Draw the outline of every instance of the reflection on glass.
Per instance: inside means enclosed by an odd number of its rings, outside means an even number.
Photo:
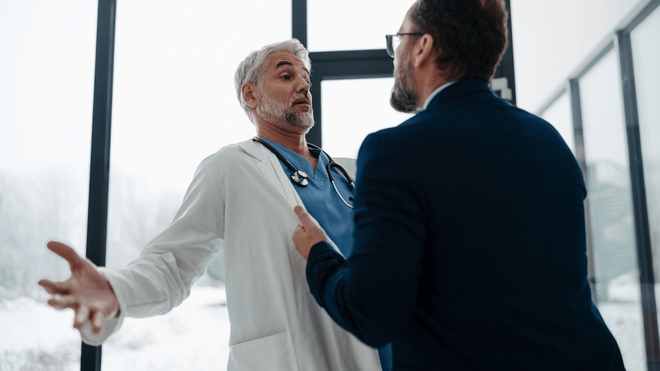
[[[660,35],[660,9],[657,8],[652,14],[631,33],[634,66],[635,82],[637,93],[638,110],[644,169],[645,182],[651,240],[654,258],[660,256],[660,145],[660,108],[658,104],[660,100],[660,71],[658,67],[660,63],[660,46],[657,41],[657,35]],[[655,260],[654,269],[656,280],[660,277],[660,264]],[[656,295],[660,292],[656,289]]]
[[[385,2],[377,0],[335,0],[331,1],[319,0],[307,0],[308,12],[308,47],[310,51],[352,50],[367,49],[385,49],[385,35],[397,33],[407,11],[414,2],[410,1],[393,1]]]
[[[342,80],[330,80],[322,81],[322,124],[323,147],[332,157],[339,157],[356,158],[361,143],[368,134],[384,128],[396,126],[413,115],[396,112],[389,104],[391,90],[394,82],[394,78],[378,78],[376,79]]]
[[[117,19],[108,234],[107,263],[108,267],[121,267],[137,257],[148,242],[170,224],[197,166],[203,159],[225,145],[248,139],[255,135],[255,129],[238,103],[233,81],[237,64],[251,51],[291,37],[291,0],[240,2],[229,3],[207,0],[184,3],[153,1],[124,2],[118,7]],[[221,264],[214,263],[209,273],[195,285],[189,298],[167,315],[144,319],[127,319],[120,330],[104,343],[103,370],[218,370],[227,368],[229,327]],[[247,16],[258,27],[244,27]]]
[[[45,2],[30,0],[3,2],[0,6],[0,329],[0,370],[80,370],[80,336],[72,327],[73,317],[71,311],[58,311],[46,305],[47,294],[36,284],[39,279],[63,280],[68,276],[69,268],[67,263],[46,249],[46,241],[56,239],[72,244],[84,256],[87,220],[87,207],[96,25],[96,2],[81,1]]]
[[[596,287],[595,292],[598,306],[619,344],[628,370],[644,370],[646,362],[638,287],[633,284],[638,276],[627,143],[623,111],[620,75],[616,50],[612,50],[580,80],[580,91],[581,95],[588,193],[587,203],[589,207]]]
[[[571,109],[569,96],[568,92],[565,92],[542,113],[542,118],[551,123],[560,134],[571,150],[575,155],[574,132],[573,123],[571,115]]]

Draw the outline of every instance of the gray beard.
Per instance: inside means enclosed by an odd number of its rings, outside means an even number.
[[[413,113],[418,111],[417,106],[418,96],[416,87],[411,77],[411,67],[409,58],[403,61],[402,66],[405,66],[405,70],[395,70],[395,80],[391,95],[390,102],[391,106],[397,111],[405,113]]]
[[[301,114],[295,111],[292,106],[278,101],[272,98],[266,94],[262,92],[262,98],[257,108],[258,111],[264,119],[283,129],[294,129],[298,130],[302,129],[307,130],[314,126],[313,109],[308,113]],[[293,101],[299,97],[295,97],[291,100]]]

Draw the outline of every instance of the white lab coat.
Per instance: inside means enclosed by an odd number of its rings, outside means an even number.
[[[276,157],[263,146],[249,140],[220,149],[200,164],[179,210],[170,226],[146,246],[140,258],[125,268],[118,270],[98,268],[109,281],[119,301],[121,316],[107,324],[102,333],[96,336],[87,330],[83,331],[83,340],[90,345],[98,345],[119,328],[124,317],[145,317],[166,313],[188,297],[192,285],[203,273],[216,252],[224,245],[226,294],[231,328],[228,370],[311,371],[380,371],[380,364],[376,350],[368,347],[335,324],[323,309],[319,307],[310,293],[305,276],[306,261],[296,251],[291,238],[298,221],[292,209],[302,202]]]

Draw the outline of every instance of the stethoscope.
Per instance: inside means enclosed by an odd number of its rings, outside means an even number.
[[[291,170],[290,179],[297,185],[301,187],[306,187],[309,183],[308,179],[309,175],[303,170],[297,169],[274,148],[265,141],[258,137],[254,137],[253,140],[262,144],[276,156],[287,168]],[[354,186],[354,182],[353,180],[345,169],[334,161],[328,154],[319,147],[308,142],[308,147],[323,152],[329,161],[325,168],[332,186],[343,203],[350,208],[355,207],[346,201],[339,191],[334,180],[331,170],[334,168],[338,170],[353,190]],[[349,196],[349,201],[353,201],[353,196]]]

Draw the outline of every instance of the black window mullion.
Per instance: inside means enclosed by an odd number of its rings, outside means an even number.
[[[297,39],[307,48],[307,0],[292,0],[292,37]]]
[[[508,41],[507,48],[506,48],[501,60],[495,71],[494,78],[507,78],[507,86],[511,91],[511,98],[509,101],[511,104],[516,105],[515,73],[514,64],[513,46],[512,33],[512,18],[511,13],[510,0],[505,0],[505,4],[508,15],[507,21]]]
[[[116,6],[116,0],[98,0],[98,10],[96,52],[92,131],[88,215],[86,257],[99,266],[104,266],[106,258],[106,246],[109,176],[110,142],[113,74]],[[99,371],[101,367],[101,346],[95,347],[87,345],[83,343],[81,353],[81,371]]]
[[[631,40],[629,31],[617,31],[617,37],[623,94],[624,108],[628,146],[635,230],[642,308],[648,371],[660,370],[660,350],[658,328],[653,259],[646,199],[643,163],[638,115]]]

